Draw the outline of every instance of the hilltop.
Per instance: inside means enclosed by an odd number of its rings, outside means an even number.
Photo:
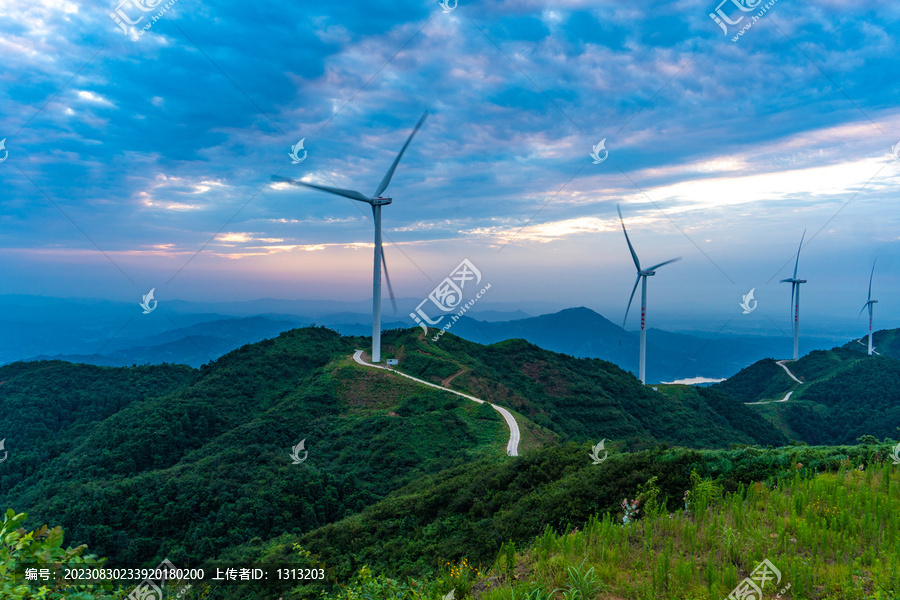
[[[174,561],[205,560],[257,538],[266,539],[282,533],[301,535],[359,512],[419,478],[480,461],[496,465],[516,462],[504,454],[509,430],[493,409],[352,361],[353,349],[366,346],[366,339],[345,337],[322,327],[290,330],[275,338],[244,346],[202,367],[98,367],[57,362],[17,363],[0,368],[0,425],[6,431],[20,431],[28,421],[70,423],[49,435],[7,436],[10,457],[0,482],[0,501],[38,523],[51,522],[63,526],[74,542],[87,544],[116,563],[141,563],[166,557]],[[647,448],[663,442],[698,448],[744,444],[781,444],[787,439],[773,427],[753,421],[750,409],[731,399],[706,392],[673,398],[641,385],[631,374],[608,362],[556,354],[518,340],[483,347],[448,334],[434,345],[416,329],[387,331],[384,335],[384,355],[399,357],[401,370],[511,409],[522,432],[521,453],[567,441],[598,443],[602,438],[618,450]],[[292,465],[289,450],[303,439],[310,455],[304,463]]]

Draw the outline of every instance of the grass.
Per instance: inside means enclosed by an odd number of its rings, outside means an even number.
[[[763,596],[773,597],[789,583],[789,596],[795,599],[893,599],[900,585],[900,501],[895,500],[900,492],[890,461],[863,471],[848,466],[835,473],[805,476],[801,467],[792,480],[783,480],[772,490],[759,482],[717,501],[695,514],[683,512],[643,519],[626,527],[610,514],[593,517],[582,530],[558,534],[549,530],[518,558],[523,576],[486,592],[482,600],[506,600],[540,591],[544,595],[556,589],[554,598],[601,598],[707,600],[724,598],[766,558],[782,573],[780,583],[769,582]]]
[[[779,480],[772,488],[757,482],[723,497],[718,488],[695,477],[688,509],[669,514],[661,511],[624,526],[620,515],[595,515],[580,529],[558,533],[548,527],[529,547],[518,551],[510,544],[504,546],[493,565],[487,568],[445,562],[437,578],[413,587],[420,591],[402,598],[440,598],[455,588],[455,599],[506,600],[722,600],[766,558],[780,573],[780,580],[774,578],[763,586],[763,597],[802,600],[892,600],[900,596],[900,486],[890,460],[861,470],[851,463],[834,473],[816,474],[798,465],[793,476]]]

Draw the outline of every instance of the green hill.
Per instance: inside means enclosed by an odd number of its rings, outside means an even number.
[[[29,431],[28,441],[9,435],[11,454],[0,482],[0,501],[35,522],[60,524],[74,543],[85,543],[115,563],[145,563],[165,557],[178,562],[207,560],[256,538],[269,539],[281,534],[303,535],[365,509],[415,479],[479,460],[502,464],[515,461],[504,454],[509,433],[505,422],[490,408],[391,374],[358,365],[349,357],[366,340],[343,337],[322,327],[291,330],[276,338],[245,346],[198,369],[171,367],[104,368],[55,362],[0,367],[0,405],[9,431]],[[566,440],[597,442],[604,438],[621,449],[639,449],[662,442],[700,448],[784,441],[784,437],[764,422],[748,428],[745,407],[726,397],[697,394],[686,397],[656,393],[610,362],[559,355],[517,340],[484,347],[446,334],[437,346],[419,338],[419,329],[384,332],[384,353],[400,357],[402,370],[505,406],[513,410],[522,432],[521,452]],[[309,459],[293,465],[288,451],[304,439]],[[53,436],[26,428],[32,422],[44,423]]]
[[[900,420],[900,360],[887,355],[867,356],[865,347],[852,342],[828,351],[813,351],[796,361],[787,361],[786,365],[803,384],[793,380],[771,359],[760,361],[746,368],[731,378],[710,387],[753,405],[748,406],[759,413],[783,435],[812,444],[845,444],[854,442],[864,434],[881,438],[893,435]],[[877,332],[888,354],[895,343],[897,330]],[[788,392],[792,393],[787,401],[782,401]]]
[[[504,457],[508,432],[502,419],[490,408],[397,377],[367,370],[349,360],[355,342],[323,328],[306,328],[242,348],[190,374],[189,380],[172,392],[124,404],[115,413],[96,423],[80,437],[59,441],[35,438],[65,450],[27,468],[25,478],[3,480],[0,501],[37,521],[61,524],[74,542],[85,543],[114,562],[141,563],[164,556],[181,561],[206,559],[230,546],[273,533],[308,531],[362,509],[422,473],[429,473],[482,456]],[[303,464],[293,465],[288,451],[303,438],[310,456]],[[45,404],[20,411],[23,423],[39,412],[62,411],[45,398]],[[0,405],[4,411],[19,400],[0,386]],[[58,368],[78,374],[86,367],[60,364]],[[128,368],[106,369],[127,379]],[[78,386],[75,374],[65,395]],[[15,454],[4,466],[18,466]]]
[[[631,449],[645,448],[662,442],[693,447],[724,447],[732,443],[783,444],[788,440],[766,423],[746,429],[731,413],[739,410],[744,417],[753,415],[732,399],[703,392],[686,396],[660,393],[640,383],[637,378],[612,363],[598,359],[583,359],[547,351],[522,340],[510,340],[486,346],[472,343],[447,334],[435,346],[408,332],[394,331],[383,337],[401,360],[400,369],[410,374],[438,384],[450,377],[449,387],[513,409],[565,439],[580,441],[612,439]]]
[[[128,406],[139,412],[141,405],[170,393],[194,379],[196,371],[183,365],[162,365],[127,368],[116,368],[72,364],[59,361],[16,363],[0,367],[0,426],[9,456],[0,469],[0,487],[4,492],[16,488],[25,489],[37,481],[34,475],[90,437],[97,426]]]
[[[763,361],[711,389],[679,385],[646,386],[612,363],[548,352],[518,339],[483,347],[446,333],[437,345],[422,337],[418,329],[384,331],[383,354],[401,360],[397,370],[509,408],[522,432],[519,457],[507,457],[508,426],[492,407],[354,362],[351,355],[368,341],[312,326],[242,347],[198,369],[171,365],[111,368],[53,362],[12,364],[0,368],[0,406],[9,458],[0,465],[0,503],[28,515],[28,525],[61,525],[70,544],[84,544],[116,565],[157,564],[163,557],[182,565],[222,559],[237,564],[263,560],[324,567],[329,579],[295,590],[294,598],[352,592],[338,589],[368,565],[374,573],[396,577],[439,577],[425,597],[441,597],[451,574],[441,564],[463,560],[488,566],[543,537],[573,528],[598,527],[597,514],[620,520],[622,498],[658,499],[656,511],[676,511],[685,504],[685,490],[698,489],[692,473],[744,498],[751,483],[794,480],[797,474],[839,470],[846,460],[869,465],[885,458],[891,447],[870,437],[859,447],[784,447],[791,438],[811,443],[854,442],[859,436],[894,436],[900,412],[900,359],[865,356],[846,348],[812,353],[788,366],[807,383],[797,384],[773,361]],[[719,593],[745,565],[706,558],[705,569],[722,569],[711,589]],[[266,593],[220,589],[214,597],[228,600],[267,600]],[[656,597],[668,575],[645,582],[641,597]],[[790,401],[749,404],[737,400],[782,395],[794,389]],[[602,461],[594,465],[588,453],[599,440],[607,442]],[[385,597],[388,583],[365,574],[359,585],[385,585],[373,598]],[[295,465],[288,453],[301,439],[305,441],[304,460]],[[496,573],[481,581],[484,590],[509,582]],[[622,593],[636,593],[607,571],[608,584]],[[675,572],[692,591],[700,584],[682,571]],[[635,563],[649,564],[642,549]]]
[[[900,361],[892,358],[874,356],[854,361],[840,369],[839,373],[812,382],[804,386],[798,402],[785,403],[783,419],[801,438],[812,444],[835,443],[851,443],[863,435],[870,435],[881,438],[894,435],[900,419]]]
[[[711,387],[726,393],[743,402],[753,402],[768,399],[774,399],[781,398],[794,387],[795,383],[777,363],[775,359],[763,359],[743,369],[738,373],[722,382],[715,384]]]
[[[480,462],[419,479],[358,514],[300,537],[286,536],[268,543],[251,544],[234,553],[234,558],[258,555],[265,548],[271,555],[285,554],[296,543],[314,555],[317,564],[327,565],[335,582],[347,582],[363,566],[392,578],[440,576],[445,563],[491,566],[507,545],[537,550],[544,542],[549,531],[566,532],[589,527],[597,519],[621,524],[623,499],[642,497],[646,505],[653,493],[659,514],[683,510],[688,489],[699,500],[698,486],[691,477],[710,482],[700,487],[708,494],[717,489],[742,498],[751,491],[799,485],[798,474],[809,477],[817,473],[842,471],[843,465],[870,465],[890,482],[892,463],[884,460],[891,448],[888,444],[847,447],[791,447],[779,449],[739,448],[728,450],[657,449],[628,454],[611,453],[601,465],[591,464],[588,445],[568,444],[536,450],[517,460],[499,465]],[[617,561],[626,571],[617,575],[607,570],[608,577],[626,586],[633,569],[635,582],[650,578],[645,561],[658,555],[666,543],[667,520],[654,529],[652,546],[632,547],[643,563],[628,566],[624,553]],[[746,535],[736,543],[751,553],[754,540],[763,541],[758,531],[745,523],[710,516],[711,528],[702,535],[705,540],[716,537],[725,524]],[[886,505],[890,497],[883,495],[877,518],[883,523],[889,516],[896,528],[898,517]],[[735,570],[735,556],[716,556],[710,568]],[[690,547],[699,547],[686,532],[681,560],[690,562]],[[796,522],[789,531],[770,527],[785,538],[796,531]],[[855,554],[867,551],[860,544],[849,544]],[[651,593],[624,597],[667,598]],[[483,585],[498,584],[497,577],[482,580]],[[705,568],[693,583],[706,582]],[[733,579],[716,575],[722,586]],[[856,525],[843,525],[849,535]],[[521,576],[514,585],[527,585]],[[879,529],[870,519],[867,528]],[[673,598],[707,597],[677,595]],[[863,502],[864,494],[851,503]]]
[[[900,359],[900,329],[887,329],[873,332],[873,346],[878,355]],[[868,335],[843,345],[844,349],[860,354],[867,354]]]

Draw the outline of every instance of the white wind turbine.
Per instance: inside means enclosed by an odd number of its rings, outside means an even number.
[[[620,208],[617,203],[617,209],[628,246],[637,270],[637,278],[631,294],[623,323],[623,329],[639,282],[642,284],[641,311],[640,351],[639,366],[639,377],[642,384],[646,384],[646,317],[647,295],[647,277],[655,275],[655,270],[660,267],[681,260],[681,256],[658,264],[646,269],[642,269],[638,258],[629,239]]]
[[[872,282],[876,260],[873,262],[873,266],[870,275],[867,302],[860,311],[860,316],[867,307],[868,308],[869,318],[868,346],[868,354],[870,357],[873,353],[873,304],[879,302],[876,300],[871,300]]]
[[[793,361],[798,360],[799,346],[799,307],[800,285],[807,282],[807,280],[797,278],[797,274],[800,250],[802,249],[803,241],[806,231],[804,230],[798,250],[795,263],[795,267],[793,277],[781,280],[781,282],[788,282],[792,284],[791,293],[791,302],[794,312],[794,340]]]
[[[377,363],[381,361],[381,270],[383,266],[392,304],[396,313],[396,305],[388,273],[382,245],[381,207],[392,202],[392,198],[385,198],[380,196],[387,188],[398,164],[408,146],[428,115],[427,110],[420,119],[409,136],[373,195],[368,197],[361,193],[356,191],[308,183],[303,181],[274,176],[273,179],[295,185],[309,187],[370,204],[372,208],[375,227],[374,260],[373,277],[373,323],[372,362]]]

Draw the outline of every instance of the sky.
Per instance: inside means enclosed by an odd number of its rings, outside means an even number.
[[[689,0],[676,2],[540,1],[254,2],[37,0],[26,3],[0,0],[0,140],[0,183],[0,293],[138,301],[152,287],[158,300],[226,301],[269,298],[355,301],[371,297],[373,226],[369,208],[360,202],[272,181],[273,175],[372,194],[422,113],[430,113],[395,171],[383,213],[386,257],[396,296],[423,299],[465,258],[478,267],[494,302],[534,301],[592,308],[615,321],[622,318],[636,274],[615,208],[619,203],[632,242],[644,267],[681,256],[649,280],[649,325],[664,328],[691,321],[714,331],[783,330],[790,328],[790,278],[800,238],[806,232],[799,264],[804,314],[821,328],[838,321],[855,325],[876,257],[873,293],[879,327],[900,327],[900,211],[896,210],[900,177],[900,4],[885,1]],[[752,288],[760,310],[746,315],[738,304]]]

